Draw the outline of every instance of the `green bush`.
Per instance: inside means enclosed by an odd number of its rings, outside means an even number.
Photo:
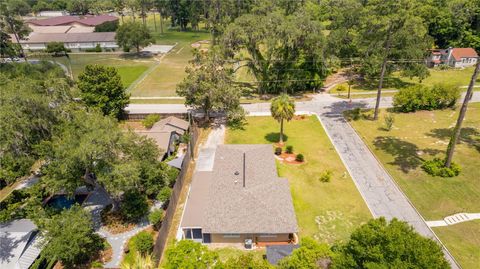
[[[157,198],[157,200],[162,202],[163,203],[164,203],[169,200],[172,193],[172,189],[166,186],[161,189],[156,198]]]
[[[282,153],[282,148],[281,147],[277,147],[276,149],[275,147],[275,155],[281,155]]]
[[[347,90],[346,86],[344,85],[340,85],[336,87],[336,91],[341,92],[343,92]]]
[[[297,154],[296,157],[296,161],[300,162],[304,162],[304,155],[302,154]]]
[[[394,114],[387,113],[389,114],[386,114],[384,118],[385,124],[385,130],[390,131],[393,127],[393,126],[395,119],[393,115]]]
[[[84,51],[88,52],[102,52],[102,48],[101,48],[100,44],[98,44],[94,47],[96,48],[89,48]]]
[[[154,209],[149,215],[149,220],[150,222],[157,231],[158,229],[158,228],[160,224],[163,219],[164,215],[164,210],[160,209]]]
[[[134,222],[138,220],[147,214],[148,208],[147,197],[139,192],[138,190],[134,189],[128,191],[124,194],[122,202],[120,206],[120,211],[123,217],[128,221]]]
[[[291,154],[293,153],[293,146],[289,145],[286,147],[286,153]]]
[[[142,120],[142,124],[143,124],[145,128],[149,129],[153,127],[154,124],[160,120],[160,115],[154,114],[149,114],[146,118]]]
[[[321,174],[320,179],[321,182],[325,182],[326,183],[331,181],[332,173],[332,171],[328,170],[325,171]]]
[[[152,249],[153,249],[154,241],[151,233],[150,233],[146,231],[141,231],[131,239],[135,240],[133,242],[136,249],[139,252],[143,255],[151,253]]]
[[[433,176],[448,177],[452,177],[460,175],[461,169],[457,164],[453,163],[451,164],[450,168],[444,166],[445,162],[445,161],[439,158],[435,158],[432,160],[425,161],[422,165],[422,169],[429,174]]]
[[[415,86],[400,90],[393,98],[393,105],[396,110],[402,112],[414,112],[420,110],[432,110],[449,108],[453,108],[460,97],[460,91],[459,87],[453,86],[449,86],[442,84],[438,84],[430,88],[420,85]]]

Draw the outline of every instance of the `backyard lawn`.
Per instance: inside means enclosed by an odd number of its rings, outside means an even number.
[[[452,178],[431,177],[420,168],[423,161],[435,157],[444,158],[451,132],[458,115],[458,110],[427,111],[405,114],[395,114],[395,121],[393,129],[389,132],[383,130],[385,109],[377,122],[364,119],[350,122],[353,126],[407,195],[426,220],[440,220],[447,216],[460,212],[475,213],[480,212],[480,174],[478,169],[480,165],[480,103],[474,103],[469,106],[466,118],[463,126],[461,143],[457,146],[453,161],[461,165],[462,171],[459,176]],[[435,229],[439,236],[466,268],[474,262],[480,265],[480,223],[467,223]]]
[[[285,164],[277,162],[279,176],[289,178],[295,210],[299,227],[299,237],[311,236],[320,241],[331,243],[340,240],[345,240],[356,227],[371,218],[371,214],[363,200],[317,118],[313,117],[307,117],[303,119],[299,117],[295,120],[285,123],[286,145],[293,145],[295,153],[302,153],[307,161],[303,164]],[[243,130],[227,130],[226,143],[233,144],[249,144],[276,143],[278,139],[279,124],[270,117],[247,117],[248,123]],[[318,179],[325,170],[329,170],[333,173],[331,182],[323,183]]]

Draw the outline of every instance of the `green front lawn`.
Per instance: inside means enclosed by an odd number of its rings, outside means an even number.
[[[455,256],[458,261],[465,269],[470,268],[477,268],[480,264],[480,220],[476,220],[474,221],[466,222],[450,226],[432,228],[453,255]]]
[[[416,78],[401,77],[399,73],[394,73],[385,79],[384,86],[385,90],[396,90],[417,84],[421,84],[429,87],[439,83],[443,83],[460,86],[467,86],[469,83],[475,67],[470,67],[463,69],[453,69],[441,70],[437,68],[429,69],[430,75],[421,82]],[[351,88],[351,92],[361,92],[370,91],[375,94],[378,86],[377,80],[370,83],[355,83]],[[339,92],[336,87],[329,92],[334,93],[347,94],[347,91]],[[340,85],[344,85],[347,90],[348,88],[347,82]]]
[[[450,135],[458,115],[458,110],[427,111],[405,114],[395,114],[395,121],[393,129],[389,132],[383,130],[385,109],[377,122],[365,119],[350,122],[353,126],[407,195],[426,220],[440,220],[447,216],[461,212],[473,213],[480,212],[480,178],[479,174],[480,162],[480,103],[474,103],[469,106],[466,118],[463,126],[461,143],[457,145],[454,160],[463,169],[459,176],[452,178],[433,177],[425,173],[421,168],[422,162],[436,157],[444,158]],[[435,229],[441,239],[447,246],[451,246],[456,256],[467,268],[469,257],[476,257],[478,265],[480,253],[480,244],[473,244],[472,240],[478,242],[478,237],[471,237],[472,233],[480,234],[480,226],[476,225],[464,224],[458,224],[469,228],[469,232],[465,232],[457,225]]]
[[[311,236],[322,242],[332,242],[346,239],[354,229],[371,218],[371,214],[356,188],[347,171],[317,118],[313,116],[311,117],[299,118],[285,124],[286,145],[293,145],[295,153],[301,153],[305,156],[306,164],[285,164],[277,162],[279,176],[287,178],[290,183],[294,206],[299,226],[299,237]],[[248,117],[248,125],[245,126],[245,130],[228,130],[226,136],[226,143],[233,144],[271,144],[278,141],[279,124],[270,117]],[[333,174],[331,182],[325,184],[318,179],[325,170],[330,170]]]

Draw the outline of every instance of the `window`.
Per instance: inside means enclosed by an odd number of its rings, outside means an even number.
[[[185,231],[185,238],[188,239],[192,239],[192,236],[191,229],[185,229],[184,233]]]
[[[275,238],[278,236],[275,234],[270,234],[266,233],[268,234],[260,234],[259,237],[262,238]]]
[[[230,233],[225,233],[227,234],[223,234],[223,238],[239,238],[240,236],[240,234]]]

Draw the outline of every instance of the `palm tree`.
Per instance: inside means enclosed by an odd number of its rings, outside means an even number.
[[[154,269],[155,267],[155,263],[151,255],[148,254],[144,256],[139,253],[140,252],[135,252],[132,261],[129,262],[123,261],[120,266],[121,269]]]
[[[447,157],[445,163],[445,167],[450,167],[452,162],[454,151],[461,131],[461,127],[467,110],[468,104],[471,99],[473,95],[473,91],[476,80],[480,72],[480,60],[477,64],[466,93],[463,104],[461,108],[457,122],[455,127],[447,149]]]
[[[293,99],[288,96],[288,95],[284,93],[274,99],[271,104],[271,109],[270,107],[272,117],[277,120],[280,124],[280,132],[279,143],[283,145],[283,121],[285,120],[289,121],[293,118],[295,111],[295,105]]]

